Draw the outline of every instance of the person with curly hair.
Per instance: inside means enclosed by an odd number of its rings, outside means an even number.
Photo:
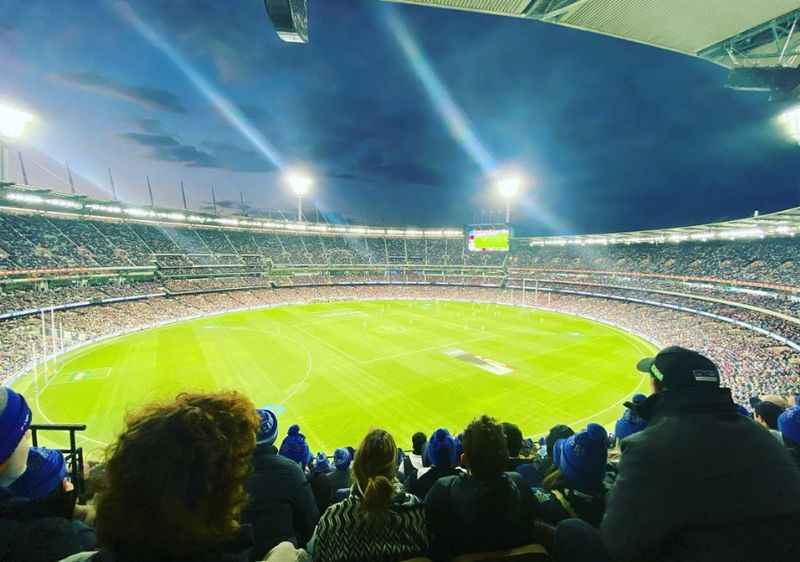
[[[253,403],[237,391],[205,394],[182,393],[174,401],[151,404],[128,416],[125,429],[107,451],[106,469],[97,501],[96,526],[100,551],[80,553],[64,560],[67,562],[190,562],[243,562],[248,560],[253,538],[239,524],[241,511],[247,500],[245,483],[250,471],[259,420]]]
[[[423,506],[418,498],[403,491],[403,487],[396,477],[397,460],[397,448],[393,437],[385,430],[373,429],[365,437],[356,452],[353,468],[355,480],[348,498],[327,508],[320,520],[309,547],[314,559],[321,562],[395,562],[416,557],[425,553],[428,543]]]

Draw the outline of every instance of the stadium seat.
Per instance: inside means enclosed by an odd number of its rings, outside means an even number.
[[[539,544],[529,544],[508,550],[489,552],[471,553],[461,555],[453,559],[453,562],[542,562],[550,561],[551,559],[545,547]]]

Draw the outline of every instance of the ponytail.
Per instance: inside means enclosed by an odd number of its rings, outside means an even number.
[[[384,430],[374,429],[367,434],[357,450],[353,466],[358,488],[363,496],[362,508],[369,514],[376,514],[388,510],[394,491],[394,482],[396,466],[397,449],[394,440],[390,434]]]
[[[386,476],[379,475],[368,479],[363,495],[363,507],[369,514],[386,510],[389,506],[394,490],[392,483]]]

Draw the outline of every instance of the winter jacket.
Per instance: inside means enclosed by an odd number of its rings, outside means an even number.
[[[254,560],[261,560],[268,550],[284,540],[291,540],[299,546],[304,546],[311,537],[319,516],[319,512],[309,483],[300,467],[293,461],[277,454],[277,449],[270,445],[258,445],[253,455],[253,472],[247,481],[246,488],[250,498],[242,514],[242,522],[252,525],[255,537]]]
[[[728,562],[762,560],[776,562],[800,559],[800,546],[795,525],[800,514],[800,472],[788,453],[769,432],[749,419],[737,414],[728,389],[696,387],[682,391],[670,390],[654,394],[639,406],[638,413],[649,422],[646,429],[628,437],[621,442],[622,452],[617,480],[607,499],[606,513],[601,526],[602,538],[612,557],[619,562],[638,560],[691,562],[724,560]]]
[[[349,469],[347,470],[341,470],[337,469],[324,475],[328,480],[330,484],[331,494],[330,502],[333,502],[336,492],[341,489],[349,489],[352,483]]]
[[[4,562],[51,562],[81,551],[93,548],[97,545],[94,530],[79,521],[70,518],[75,502],[75,492],[53,494],[44,500],[32,501],[15,495],[6,488],[0,488],[0,559]]]
[[[536,502],[530,488],[517,473],[507,472],[490,481],[479,480],[470,475],[449,476],[438,480],[428,493],[425,504],[428,526],[431,537],[430,557],[436,562],[445,561],[464,553],[501,550],[535,542],[533,533],[536,508]]]
[[[419,499],[412,495],[404,492],[400,481],[395,481],[395,490],[388,511],[378,514],[367,514],[362,507],[363,497],[357,484],[352,487],[350,495],[341,502],[331,505],[321,517],[312,542],[314,560],[325,562],[397,562],[423,555],[428,546],[424,509]]]
[[[424,500],[428,492],[438,479],[448,476],[453,476],[461,474],[463,472],[455,467],[445,468],[433,466],[428,468],[424,467],[416,473],[412,473],[410,477],[405,483],[405,489],[422,500]]]

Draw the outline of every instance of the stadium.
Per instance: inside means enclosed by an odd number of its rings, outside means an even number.
[[[412,41],[393,6],[385,19],[441,114],[461,147],[478,165],[501,209],[460,223],[422,199],[367,218],[346,220],[314,193],[333,185],[334,172],[320,182],[313,165],[285,166],[276,149],[215,90],[124,1],[111,9],[172,60],[269,164],[289,211],[252,209],[236,191],[241,203],[218,200],[219,186],[207,205],[191,205],[182,179],[177,203],[146,182],[146,200],[120,192],[109,167],[107,190],[82,161],[54,174],[50,145],[23,146],[22,135],[40,118],[0,104],[0,560],[239,560],[402,561],[797,560],[800,513],[800,209],[791,198],[770,200],[771,211],[691,224],[664,208],[651,228],[539,232],[523,219],[535,181],[517,167],[496,166]],[[726,67],[729,88],[744,96],[756,91],[789,108],[778,119],[793,143],[799,142],[797,98],[800,8],[793,1],[773,0],[735,9],[716,1],[703,8],[677,0],[669,17],[654,3],[590,0],[541,1],[401,0],[397,2],[508,16],[631,41]],[[172,150],[156,160],[191,174],[257,173],[234,148],[208,142],[192,147],[136,114],[145,132],[116,134],[151,151]],[[56,81],[152,110],[182,115],[188,108],[147,88],[121,88],[86,74]],[[266,0],[266,16],[282,42],[314,44],[306,1]],[[405,6],[403,13],[446,19],[460,13]],[[42,532],[50,533],[36,549],[30,546]],[[230,153],[236,165],[218,164]]]

